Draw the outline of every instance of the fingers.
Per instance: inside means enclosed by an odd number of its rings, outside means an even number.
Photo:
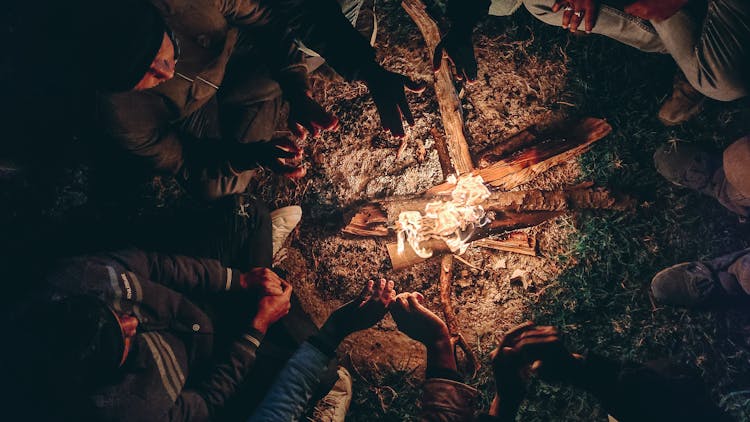
[[[363,289],[360,293],[358,297],[361,303],[363,303],[367,301],[372,295],[374,290],[374,281],[372,280],[368,280],[365,285]]]
[[[407,122],[412,127],[415,123],[414,119],[405,96],[400,99],[399,104],[399,108],[402,116]]]
[[[290,299],[293,291],[293,288],[291,284],[286,281],[280,278],[281,282],[281,287],[283,291],[283,295],[285,298]]]
[[[586,0],[586,9],[584,17],[585,21],[584,24],[584,28],[586,33],[591,33],[595,24],[596,19],[598,15],[596,8],[596,6],[592,0]]]
[[[387,307],[389,306],[395,296],[394,285],[396,284],[391,280],[387,280],[385,287],[381,293],[380,297],[380,301]]]
[[[557,0],[553,6],[552,9],[552,11],[556,13],[557,12],[567,5],[567,1],[565,0]]]
[[[566,5],[563,9],[562,28],[567,29],[568,29],[574,12],[572,8]]]
[[[277,158],[290,159],[301,159],[303,154],[302,150],[293,140],[286,138],[277,138],[270,141],[272,145],[276,147],[275,153]]]
[[[515,338],[524,332],[529,330],[534,326],[534,322],[528,321],[524,323],[513,328],[506,333],[505,334],[501,342],[501,346],[506,346],[511,343],[515,341]]]
[[[404,87],[411,92],[421,94],[425,90],[427,86],[425,82],[411,80],[411,79],[403,75],[404,83]]]
[[[307,133],[306,129],[300,124],[294,121],[290,121],[289,125],[289,129],[291,132],[297,139],[302,141],[306,139]]]
[[[570,19],[569,28],[570,32],[576,32],[581,22],[586,11],[580,4],[580,1],[576,1],[574,5],[574,10]]]
[[[401,119],[401,115],[398,106],[394,105],[388,105],[387,107],[379,108],[381,120],[383,127],[390,132],[392,136],[399,138],[403,138],[405,134]]]

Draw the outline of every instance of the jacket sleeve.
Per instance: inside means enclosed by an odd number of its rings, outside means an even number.
[[[430,378],[425,381],[423,389],[421,414],[420,420],[426,422],[456,422],[473,420],[478,394],[477,390],[467,385],[457,381],[449,379],[437,378]]]
[[[270,65],[273,76],[279,83],[284,91],[305,91],[309,89],[309,84],[307,76],[307,69],[303,62],[303,57],[296,44],[295,36],[288,23],[284,18],[284,3],[276,0],[216,0],[222,13],[232,25],[243,28],[245,31],[263,42],[258,45],[263,51]]]
[[[119,94],[99,95],[99,118],[103,133],[115,142],[116,148],[132,157],[135,165],[159,173],[175,176],[185,188],[199,196],[214,200],[217,191],[228,193],[237,193],[243,190],[246,184],[242,182],[242,174],[233,170],[228,160],[234,152],[230,144],[223,142],[213,142],[209,139],[199,141],[179,132],[173,128],[171,122],[176,118],[160,95],[150,92],[128,92]],[[224,186],[224,189],[215,189],[214,185]]]
[[[180,293],[220,292],[231,290],[242,290],[239,280],[240,270],[224,267],[218,260],[148,252],[132,249],[113,254],[114,258],[121,262],[123,266],[131,271],[156,283],[161,284]]]
[[[309,342],[304,342],[290,359],[277,377],[266,396],[251,417],[248,422],[276,420],[282,421],[295,421],[300,419],[304,413],[307,405],[327,368],[332,356],[322,351]]]
[[[700,379],[673,365],[660,361],[648,362],[644,364],[618,362],[593,354],[588,354],[583,372],[573,382],[578,386],[587,390],[597,397],[608,412],[621,422],[652,420],[715,421],[725,421],[727,417],[710,399]]]
[[[252,369],[256,356],[256,352],[263,338],[261,333],[251,329],[231,345],[228,357],[223,362],[217,363],[204,381],[193,388],[183,390],[169,413],[169,421],[206,421],[213,420],[218,412],[225,407],[227,401],[234,396],[238,388],[244,381],[248,373]]]
[[[370,45],[367,39],[356,30],[343,14],[337,0],[276,0],[279,14],[300,41],[321,55],[340,75],[348,80],[355,80],[362,79],[365,71],[377,65],[375,51]]]

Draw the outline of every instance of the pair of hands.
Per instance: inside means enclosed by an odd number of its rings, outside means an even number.
[[[559,332],[555,327],[547,326],[536,326],[530,321],[514,328],[505,334],[498,347],[493,351],[491,355],[496,383],[497,393],[490,413],[496,415],[502,413],[501,409],[513,414],[525,396],[525,380],[532,372],[544,379],[550,381],[568,380],[574,377],[583,364],[583,357],[569,352],[563,343]]]
[[[253,290],[259,293],[260,297],[258,305],[258,310],[252,321],[251,327],[265,334],[270,326],[283,317],[287,315],[290,309],[290,302],[292,291],[292,286],[271,270],[267,268],[253,268],[248,272],[240,275],[240,283],[242,287],[248,290]]]

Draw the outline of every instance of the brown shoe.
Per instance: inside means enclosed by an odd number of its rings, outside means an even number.
[[[681,72],[675,78],[672,95],[663,104],[658,114],[659,120],[666,126],[675,126],[686,122],[699,114],[703,109],[706,97],[699,92],[687,81]]]

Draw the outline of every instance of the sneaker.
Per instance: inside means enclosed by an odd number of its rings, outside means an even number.
[[[338,367],[337,373],[339,378],[332,388],[329,393],[318,402],[313,410],[312,415],[307,420],[317,422],[344,422],[352,399],[352,378],[348,371],[343,367]]]
[[[687,81],[681,72],[675,78],[672,95],[664,103],[660,109],[658,115],[659,120],[666,126],[675,126],[687,122],[700,113],[703,109],[706,97],[699,92]]]
[[[704,262],[689,262],[678,264],[663,270],[654,276],[651,283],[651,292],[656,302],[661,304],[685,307],[697,307],[710,304],[730,298],[747,298],[750,293],[750,249],[746,249]]]
[[[302,209],[298,206],[288,206],[272,211],[270,214],[272,225],[272,239],[273,257],[277,254],[291,232],[293,231],[300,221],[302,216]]]

